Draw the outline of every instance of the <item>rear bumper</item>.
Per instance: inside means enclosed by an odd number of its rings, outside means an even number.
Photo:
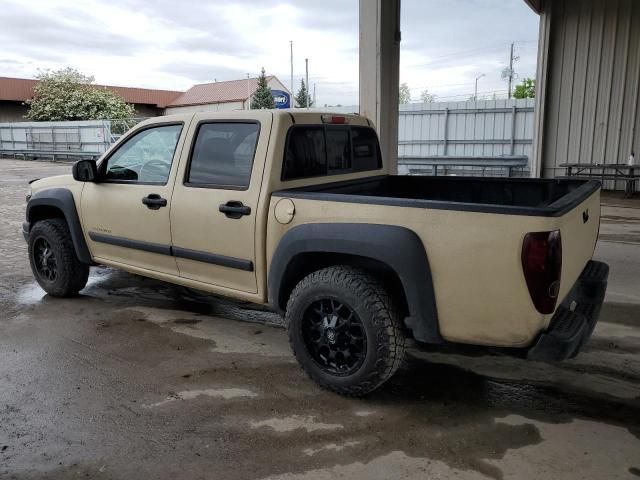
[[[575,357],[581,348],[589,339],[597,321],[606,291],[609,268],[607,264],[591,260],[586,266],[572,289],[560,306],[556,310],[547,330],[539,335],[537,339],[527,353],[527,358],[532,360],[547,361],[557,361]]]

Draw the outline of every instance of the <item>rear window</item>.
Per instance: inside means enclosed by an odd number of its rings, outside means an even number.
[[[287,138],[282,176],[282,180],[290,180],[302,178],[358,172],[378,169],[382,167],[381,156],[377,136],[374,130],[368,127],[341,125],[328,125],[324,126],[295,126],[290,128]]]

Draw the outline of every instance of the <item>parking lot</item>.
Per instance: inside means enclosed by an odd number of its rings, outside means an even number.
[[[578,358],[558,364],[535,363],[497,355],[467,356],[411,350],[407,363],[390,382],[366,399],[347,399],[320,389],[306,377],[291,355],[280,317],[250,305],[238,304],[103,267],[93,268],[89,284],[78,299],[48,298],[32,279],[20,227],[24,213],[27,180],[70,172],[70,165],[0,159],[0,385],[0,478],[174,478],[231,479],[420,478],[619,479],[640,477],[640,201],[606,196],[596,257],[612,267],[607,299],[593,338]]]

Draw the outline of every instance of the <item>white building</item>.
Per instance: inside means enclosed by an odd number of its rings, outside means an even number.
[[[257,88],[258,78],[250,78],[238,80],[215,82],[195,85],[168,104],[165,110],[165,114],[187,113],[205,111],[230,111],[248,109],[251,99]],[[288,89],[274,76],[267,76],[268,86],[274,91],[282,91],[291,95]]]

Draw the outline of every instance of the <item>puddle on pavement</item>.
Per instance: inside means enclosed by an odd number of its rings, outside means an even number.
[[[121,322],[123,318],[132,318],[149,322],[171,330],[177,333],[196,338],[210,341],[211,346],[210,351],[216,353],[239,354],[256,354],[268,357],[285,357],[293,363],[287,343],[282,341],[282,330],[273,328],[269,329],[259,329],[253,324],[249,322],[241,322],[215,316],[203,316],[182,311],[140,306],[117,310],[112,319],[113,323]]]
[[[119,306],[105,324],[144,327],[143,320],[184,335],[207,340],[208,352],[271,355],[283,357],[267,368],[243,365],[244,360],[232,360],[233,368],[217,358],[219,370],[197,374],[199,383],[206,378],[209,386],[240,378],[247,388],[184,389],[153,403],[144,404],[145,408],[158,408],[205,397],[222,401],[221,411],[233,426],[220,422],[221,436],[240,421],[246,430],[239,434],[238,442],[250,444],[255,465],[269,465],[274,451],[286,451],[296,444],[295,469],[306,470],[329,455],[334,463],[369,462],[394,450],[401,450],[412,458],[426,457],[444,462],[454,468],[475,471],[492,478],[502,478],[502,471],[490,462],[501,458],[509,451],[542,443],[543,438],[535,422],[566,425],[579,418],[619,425],[640,439],[640,398],[625,401],[594,392],[568,390],[540,379],[536,384],[527,381],[530,368],[522,364],[515,367],[521,382],[479,373],[454,365],[410,358],[404,368],[386,385],[363,401],[348,399],[318,390],[295,366],[286,342],[282,340],[283,331],[229,320],[267,318],[272,314],[241,304],[226,303],[198,293],[191,295],[166,284],[107,269],[96,269],[99,273],[92,272],[92,282],[82,293]],[[39,303],[45,294],[37,286],[30,286],[20,293],[25,302]],[[510,414],[518,415],[525,419],[514,423],[499,420]],[[194,381],[183,369],[180,381]],[[127,328],[117,335],[131,333]],[[255,392],[262,392],[257,403]],[[151,335],[142,342],[156,339]],[[163,337],[158,346],[168,342]],[[574,372],[575,378],[580,379],[580,373]],[[256,412],[265,412],[257,418]]]
[[[359,410],[355,412],[355,415],[359,417],[365,417],[370,416],[375,414],[377,412],[370,410]]]
[[[17,295],[17,300],[19,304],[24,305],[33,305],[41,302],[47,293],[36,283],[23,287]]]
[[[45,291],[34,281],[32,283],[22,288],[17,295],[17,302],[22,305],[34,305],[43,301],[47,295]],[[85,288],[80,293],[81,296],[86,295],[100,288],[100,284],[108,280],[111,272],[110,270],[102,267],[91,269],[91,272]]]
[[[330,452],[340,452],[345,449],[350,447],[354,447],[362,443],[359,441],[348,441],[341,444],[331,443],[327,444],[315,449],[311,448],[304,449],[303,452],[308,456],[313,456],[319,453]]]
[[[225,400],[240,398],[253,398],[259,396],[256,393],[246,389],[238,388],[221,388],[217,389],[211,388],[210,389],[188,390],[175,393],[170,395],[162,401],[150,404],[145,404],[141,406],[144,408],[153,408],[160,407],[178,401],[194,400],[200,397],[204,397],[219,398]]]
[[[89,284],[80,294],[102,298],[108,301],[116,299],[120,303],[150,306],[212,316],[219,316],[230,319],[275,325],[282,325],[283,321],[279,314],[272,312],[261,306],[227,299],[195,290],[105,267],[97,267],[92,269]]]
[[[393,377],[384,388],[372,395],[384,403],[395,402],[397,398],[411,399],[422,402],[433,402],[495,409],[501,411],[516,413],[529,418],[552,423],[566,423],[577,417],[597,420],[623,426],[640,440],[640,397],[622,399],[586,391],[563,390],[557,386],[529,383],[525,380],[515,381],[489,377],[451,364],[429,362],[413,358],[408,361],[406,366]]]
[[[336,430],[345,428],[340,424],[330,424],[317,421],[314,416],[310,416],[292,415],[292,416],[277,418],[272,418],[260,421],[251,421],[250,424],[251,428],[258,429],[258,428],[267,427],[278,433],[289,432],[300,429],[304,429],[308,432],[327,430]]]

